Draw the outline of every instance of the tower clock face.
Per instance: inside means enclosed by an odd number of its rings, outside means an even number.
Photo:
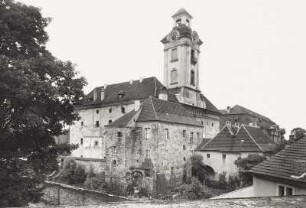
[[[170,37],[172,40],[177,40],[179,37],[179,32],[176,30],[175,30],[171,32]]]

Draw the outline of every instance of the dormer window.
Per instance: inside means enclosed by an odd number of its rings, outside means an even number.
[[[123,91],[121,91],[118,93],[118,97],[119,99],[123,98],[124,94],[125,95]]]

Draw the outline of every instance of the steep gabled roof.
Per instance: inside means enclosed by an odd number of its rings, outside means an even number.
[[[265,120],[269,122],[274,123],[276,123],[272,121],[272,120],[267,117],[255,112],[248,109],[244,107],[239,105],[236,105],[233,107],[228,111],[223,109],[224,110],[219,110],[222,114],[227,115],[227,114],[232,115],[243,114],[247,114],[253,116],[254,116],[263,120]]]
[[[104,90],[105,96],[101,102],[101,92],[104,87],[97,87],[88,94],[86,95],[84,100],[82,104],[83,107],[87,106],[96,105],[105,105],[118,103],[136,100],[142,100],[147,98],[150,96],[157,96],[157,90],[164,87],[159,81],[159,80],[154,77],[149,77],[151,78],[146,78],[141,81],[140,80],[136,80],[132,82],[126,82],[108,85],[106,87]],[[97,97],[96,101],[93,101],[94,94],[95,90],[97,93]],[[119,94],[123,94],[120,99]]]
[[[174,123],[175,123],[198,126],[202,126],[201,123],[190,117],[188,113],[185,109],[181,103],[171,102],[159,99],[152,97],[150,97],[142,104],[141,111],[137,120],[138,121],[142,122],[151,121],[160,121]]]
[[[201,150],[205,145],[206,147],[206,144],[212,139],[203,138],[203,139],[196,149],[195,148],[196,151]]]
[[[287,147],[263,162],[258,165],[254,167],[250,170],[251,173],[259,175],[268,176],[282,180],[286,179],[290,181],[301,183],[305,186],[306,182],[306,136],[298,141]]]
[[[268,137],[263,133],[261,129],[252,127],[249,128],[242,125],[236,133],[232,131],[230,126],[227,125],[210,141],[203,147],[198,147],[198,151],[208,151],[231,152],[271,152],[276,148],[276,144]]]
[[[134,118],[137,113],[137,111],[133,110],[132,111],[128,113],[111,123],[111,124],[105,126],[108,127],[126,127],[130,121]]]

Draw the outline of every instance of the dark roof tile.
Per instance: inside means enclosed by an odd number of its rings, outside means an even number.
[[[252,168],[250,172],[256,174],[270,176],[275,178],[291,180],[292,181],[306,183],[306,177],[297,178],[306,172],[306,136],[298,141],[287,147],[263,162],[256,166]]]

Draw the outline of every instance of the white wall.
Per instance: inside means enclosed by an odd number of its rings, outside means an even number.
[[[293,188],[293,195],[306,195],[306,188],[302,188],[300,187],[294,186],[287,184],[282,181],[278,182],[276,182],[261,178],[262,177],[253,176],[254,195],[255,197],[270,196],[278,196],[278,186],[281,185],[286,187],[287,186]]]

